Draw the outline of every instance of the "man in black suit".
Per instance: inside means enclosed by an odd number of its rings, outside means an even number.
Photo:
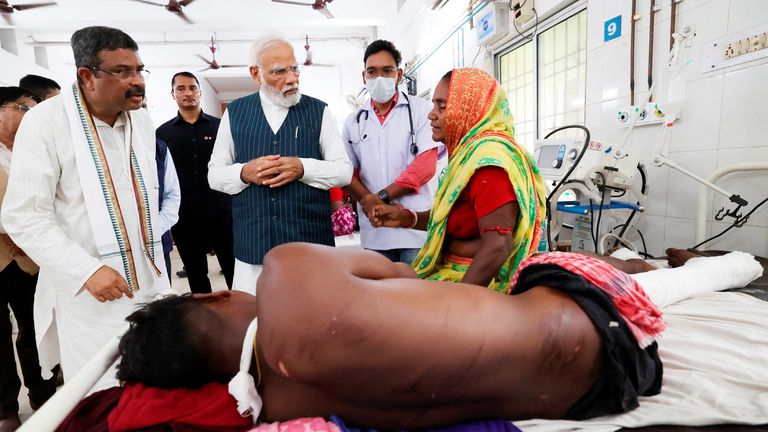
[[[231,289],[234,265],[231,196],[210,189],[207,178],[208,166],[219,125],[220,119],[204,113],[200,105],[201,90],[197,78],[189,72],[178,72],[172,79],[172,93],[179,108],[178,115],[157,129],[157,138],[166,142],[178,174],[181,192],[181,202],[178,222],[172,229],[172,234],[187,273],[190,289],[194,293],[206,293],[211,292],[206,253],[213,247],[229,288]]]

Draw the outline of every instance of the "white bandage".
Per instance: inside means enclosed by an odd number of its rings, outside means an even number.
[[[623,260],[634,259],[643,259],[638,253],[627,248],[623,247],[616,250],[608,256],[615,258]]]
[[[760,263],[756,261],[752,255],[737,250],[721,256],[711,257],[699,257],[688,260],[682,267],[663,269],[630,275],[641,285],[653,302],[662,308],[680,301],[700,294],[745,286],[762,275],[763,269]]]
[[[248,328],[244,339],[239,372],[232,378],[228,384],[228,391],[237,400],[237,408],[240,415],[244,417],[251,416],[254,424],[256,424],[263,405],[262,400],[257,391],[256,384],[252,376],[249,372],[250,369],[251,359],[255,354],[254,349],[255,337],[258,326],[258,318],[254,318]]]

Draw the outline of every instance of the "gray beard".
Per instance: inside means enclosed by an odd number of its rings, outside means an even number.
[[[301,96],[300,91],[292,95],[283,95],[281,91],[265,82],[262,82],[260,88],[260,93],[269,99],[274,104],[285,108],[289,108],[299,103]]]

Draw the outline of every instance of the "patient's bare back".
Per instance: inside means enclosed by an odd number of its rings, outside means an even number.
[[[258,338],[269,378],[264,381],[265,414],[278,421],[282,415],[340,415],[360,424],[384,429],[430,427],[481,418],[560,417],[591,385],[599,367],[599,339],[588,318],[566,294],[543,286],[518,296],[507,296],[478,286],[411,279],[412,273],[374,252],[338,249],[302,244],[288,244],[275,249],[267,255],[258,288],[260,325]],[[290,389],[294,402],[304,400],[303,408],[273,406],[285,403]]]

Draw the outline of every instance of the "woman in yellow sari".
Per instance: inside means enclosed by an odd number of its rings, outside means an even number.
[[[545,210],[546,188],[529,152],[515,142],[513,120],[506,97],[499,83],[491,76],[480,69],[462,68],[451,71],[442,78],[435,90],[433,98],[434,108],[429,114],[434,140],[445,143],[449,156],[449,164],[440,183],[431,212],[418,213],[401,207],[383,205],[377,208],[373,226],[404,227],[428,230],[427,241],[412,264],[420,278],[471,283],[502,291],[508,291],[510,280],[521,261],[539,249]]]

